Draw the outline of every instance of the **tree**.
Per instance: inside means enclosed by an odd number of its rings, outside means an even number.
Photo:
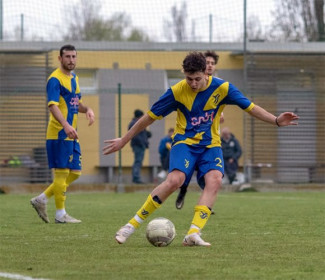
[[[274,20],[271,25],[270,37],[274,39],[279,39],[285,41],[324,41],[324,15],[323,11],[324,7],[324,0],[278,0],[276,9],[274,12],[273,10]]]
[[[103,19],[100,14],[101,7],[101,3],[97,0],[90,1],[86,0],[80,0],[80,3],[74,6],[71,18],[73,18],[68,25],[68,31],[64,38],[66,40],[100,41],[149,41],[149,37],[141,30],[131,26],[131,21],[128,15],[124,13],[115,13],[108,19]]]
[[[178,11],[176,4],[171,8],[171,20],[164,20],[164,33],[166,38],[170,41],[183,42],[187,40],[186,24],[187,16],[187,6],[186,2],[182,2],[180,9]]]
[[[319,37],[319,41],[325,41],[324,18],[324,0],[315,0],[315,13],[317,21],[317,29]]]
[[[247,36],[249,41],[264,41],[265,39],[265,35],[262,30],[262,26],[259,17],[255,15],[252,15],[248,18],[247,23]]]

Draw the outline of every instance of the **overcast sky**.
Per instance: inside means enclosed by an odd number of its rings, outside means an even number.
[[[61,40],[61,33],[69,19],[67,18],[73,2],[77,4],[78,0],[69,1],[63,0],[3,0],[3,17],[4,39],[13,39],[20,28],[21,14],[24,14],[24,36],[27,40],[33,37],[41,38],[44,40]],[[212,14],[213,24],[213,41],[228,41],[237,37],[242,32],[243,20],[243,0],[186,0],[188,17],[188,27],[187,32],[189,36],[193,33],[193,24],[197,40],[209,42],[209,15]],[[124,12],[130,16],[133,25],[143,30],[152,38],[156,41],[164,41],[163,24],[164,20],[170,19],[170,14],[171,7],[176,4],[179,8],[184,0],[101,0],[102,5],[101,14],[103,18],[109,18],[114,12]],[[271,11],[274,7],[275,0],[247,0],[247,12],[248,16],[253,14],[258,16],[263,26],[269,25],[271,18]]]

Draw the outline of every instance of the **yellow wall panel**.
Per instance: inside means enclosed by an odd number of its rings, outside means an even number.
[[[79,113],[78,122],[78,134],[80,142],[82,154],[82,173],[87,175],[92,174],[96,172],[95,166],[99,166],[99,153],[101,153],[101,149],[99,141],[99,121],[100,117],[99,106],[99,95],[87,95],[82,97],[83,103],[93,109],[95,116],[95,120],[94,125],[88,126],[88,121],[84,113]]]
[[[149,109],[149,94],[122,94],[121,99],[121,136],[125,135],[128,129],[128,126],[134,115],[134,110],[139,109],[146,113]],[[132,166],[134,159],[132,149],[129,142],[122,150],[122,166]],[[115,132],[117,136],[119,132],[118,119],[118,95],[116,95],[115,105],[117,109],[116,108],[116,113],[115,117],[116,119]],[[149,150],[146,150],[143,165],[149,165]],[[119,162],[118,156],[117,155],[115,164],[118,166]],[[147,129],[150,130],[150,127]]]
[[[164,130],[166,136],[167,135],[169,128],[175,128],[176,118],[176,112],[174,112],[170,114],[165,118],[165,126]]]
[[[224,116],[225,120],[223,124],[221,124],[221,129],[227,126],[230,130],[238,140],[242,148],[243,153],[244,152],[243,146],[244,144],[244,114],[248,114],[246,112],[242,110],[239,107],[230,105],[225,107],[224,112]],[[243,163],[244,155],[242,154],[241,158],[239,160],[239,165],[243,167]]]
[[[182,62],[184,58],[188,53],[187,51],[78,51],[78,56],[77,67],[84,69],[98,69],[103,68],[112,69],[114,63],[118,63],[119,69],[145,69],[147,64],[151,64],[151,69],[181,70],[182,66]],[[218,70],[227,69],[243,69],[243,58],[240,56],[235,56],[231,55],[231,52],[218,52],[219,56]],[[58,56],[58,51],[52,51],[52,58],[53,68],[59,67]]]

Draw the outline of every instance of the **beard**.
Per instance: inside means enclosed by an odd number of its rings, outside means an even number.
[[[71,71],[75,69],[75,64],[62,64],[62,67],[64,70]]]

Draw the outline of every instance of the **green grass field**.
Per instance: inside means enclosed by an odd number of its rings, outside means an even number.
[[[160,210],[159,208],[124,245],[117,244],[114,239],[115,232],[131,218],[147,197],[147,193],[129,193],[125,194],[107,193],[68,193],[67,204],[68,213],[83,220],[82,224],[54,224],[54,200],[50,201],[48,212],[52,223],[46,224],[39,219],[34,209],[30,206],[29,201],[33,195],[0,195],[0,273],[10,273],[23,275],[35,278],[56,279],[204,279],[296,279],[325,279],[325,192],[255,193],[221,193],[214,208],[216,214],[212,215],[202,234],[203,239],[213,244],[210,248],[194,247],[182,247],[182,240],[188,229],[193,215],[193,209],[200,192],[189,192],[183,210],[176,210],[174,205],[176,194],[169,198]],[[153,247],[145,238],[146,223],[153,218],[159,216],[168,218],[175,224],[177,235],[171,246],[161,248]]]

